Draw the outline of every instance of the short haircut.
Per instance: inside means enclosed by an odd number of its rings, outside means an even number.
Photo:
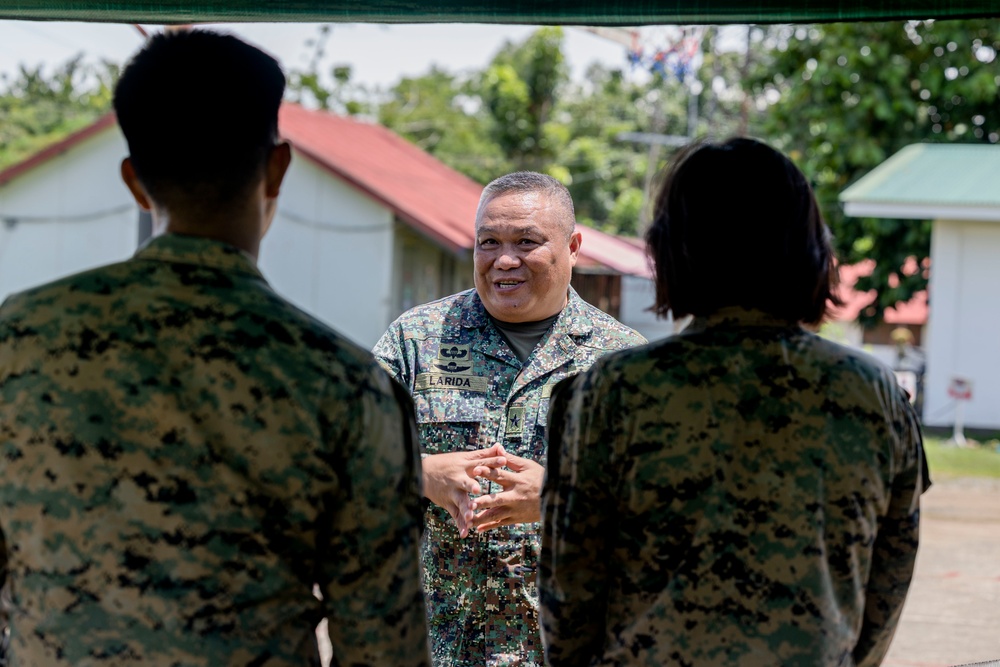
[[[508,174],[495,179],[483,189],[477,209],[476,217],[477,225],[483,209],[489,201],[504,194],[515,193],[541,192],[551,197],[554,202],[564,210],[569,221],[567,235],[571,235],[575,227],[575,210],[570,192],[560,181],[548,175],[529,171],[522,171]]]
[[[822,321],[829,303],[842,304],[835,294],[838,279],[831,239],[810,186],[801,171],[783,154],[754,139],[735,138],[719,143],[696,143],[684,149],[671,163],[655,201],[653,221],[646,235],[647,250],[655,267],[656,301],[653,310],[662,316],[672,310],[674,317],[708,315],[728,305],[756,309],[784,319],[812,324]]]
[[[245,193],[263,173],[266,160],[278,137],[277,119],[286,79],[277,60],[235,37],[203,30],[178,30],[154,35],[126,66],[114,92],[114,106],[119,123],[127,141],[135,173],[154,201],[167,207],[197,206],[206,209],[223,207]]]

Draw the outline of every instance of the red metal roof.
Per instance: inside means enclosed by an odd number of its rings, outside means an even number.
[[[851,322],[857,319],[860,312],[871,304],[875,298],[875,291],[862,292],[852,289],[860,277],[870,275],[874,268],[874,261],[867,260],[853,265],[843,265],[839,266],[840,280],[840,288],[839,293],[845,305],[831,312],[832,320]],[[884,311],[883,319],[887,324],[926,325],[928,316],[928,295],[926,289],[916,293],[911,300],[897,305]],[[916,270],[916,263],[912,260],[912,266],[904,267],[904,270]]]
[[[482,186],[450,168],[409,142],[382,126],[286,103],[282,107],[279,118],[280,133],[298,152],[391,210],[404,221],[453,251],[473,248],[474,216]]]

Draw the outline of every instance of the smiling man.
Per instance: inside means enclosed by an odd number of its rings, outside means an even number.
[[[498,178],[484,189],[476,216],[475,288],[411,310],[394,322],[375,348],[375,357],[409,389],[415,400],[423,458],[424,493],[430,502],[426,515],[428,528],[423,548],[424,580],[429,609],[433,660],[436,667],[531,666],[543,664],[535,585],[539,545],[540,495],[547,447],[546,416],[551,389],[559,380],[587,369],[600,355],[646,342],[640,335],[582,300],[569,285],[581,244],[569,191],[555,179],[538,173],[520,172]]]

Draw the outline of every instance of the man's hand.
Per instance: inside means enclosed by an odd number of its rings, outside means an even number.
[[[501,444],[486,449],[464,452],[457,452],[429,455],[422,460],[422,471],[424,494],[429,500],[443,508],[451,515],[462,538],[466,537],[472,525],[473,511],[469,494],[480,495],[483,491],[480,484],[476,481],[474,471],[479,470],[487,471],[502,468],[508,461]]]
[[[500,455],[506,459],[506,469],[501,466],[478,466],[472,471],[474,476],[486,478],[497,483],[503,488],[502,492],[482,496],[471,501],[471,510],[476,513],[471,517],[471,524],[479,531],[484,531],[501,526],[541,521],[540,495],[545,473],[544,467],[532,460],[512,455],[506,452],[498,445]]]

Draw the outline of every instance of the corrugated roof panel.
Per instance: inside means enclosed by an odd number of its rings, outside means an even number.
[[[914,144],[903,149],[840,194],[840,200],[846,204],[895,204],[914,207],[926,206],[971,208],[980,207],[1000,207],[1000,145],[976,144]]]

